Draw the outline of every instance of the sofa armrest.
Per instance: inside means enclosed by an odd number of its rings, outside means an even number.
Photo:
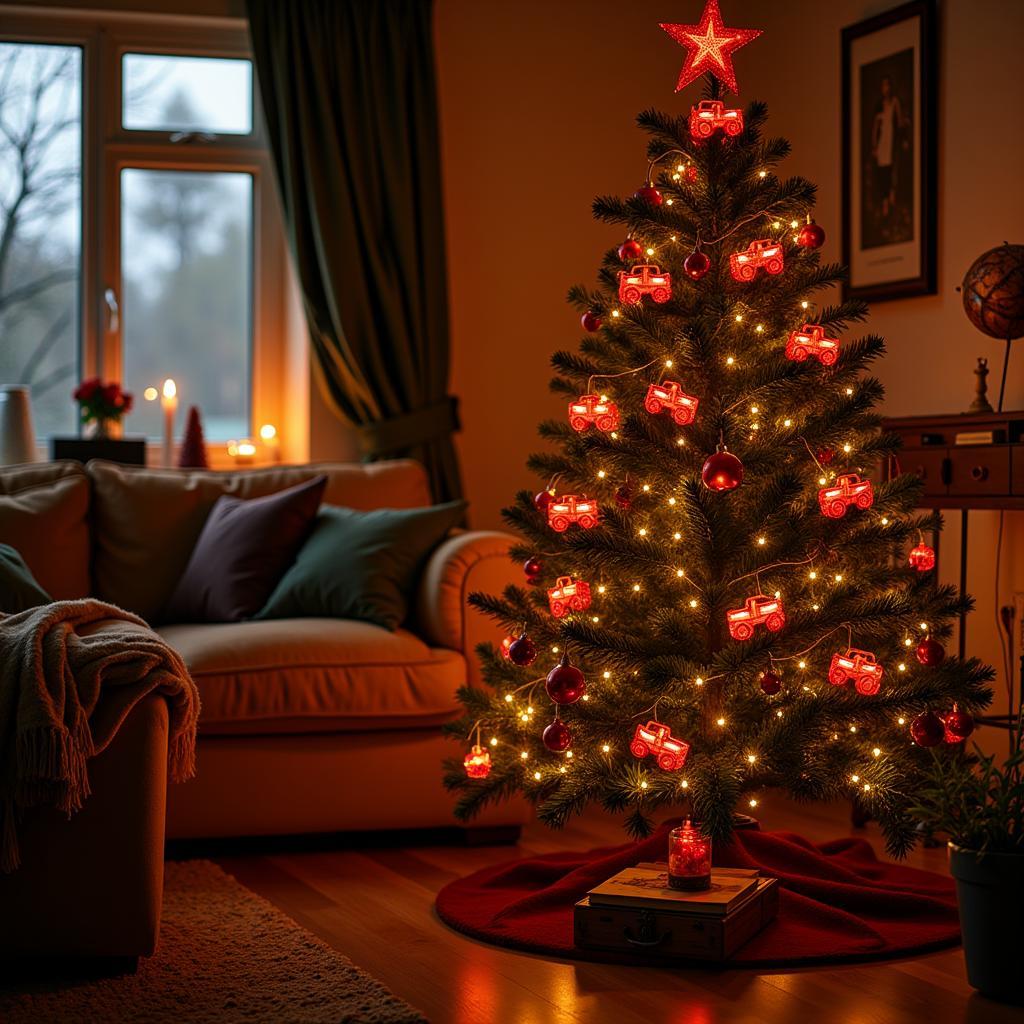
[[[494,531],[467,531],[453,534],[434,551],[427,563],[420,582],[415,618],[417,632],[428,643],[462,652],[466,656],[468,667],[468,683],[476,686],[480,681],[479,667],[474,652],[476,645],[487,640],[499,643],[503,635],[498,625],[468,604],[469,593],[479,591],[500,595],[508,584],[519,578],[509,557],[509,547],[517,541],[512,535]]]

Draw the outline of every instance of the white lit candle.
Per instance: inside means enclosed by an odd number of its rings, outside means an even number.
[[[269,423],[265,423],[260,427],[259,432],[260,439],[266,449],[267,454],[271,462],[276,462],[280,461],[280,439],[275,426]]]
[[[173,379],[167,378],[163,384],[161,402],[164,418],[162,465],[166,468],[170,468],[173,464],[174,422],[178,402],[176,386]]]

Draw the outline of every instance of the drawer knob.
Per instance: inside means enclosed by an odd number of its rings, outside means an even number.
[[[977,465],[971,469],[971,476],[974,481],[985,481],[988,477],[988,470],[987,466]]]

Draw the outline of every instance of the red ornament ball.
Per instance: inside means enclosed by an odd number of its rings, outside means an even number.
[[[704,253],[699,250],[694,250],[685,259],[683,265],[684,272],[688,275],[689,278],[695,281],[699,280],[707,274],[711,265],[710,259]]]
[[[775,673],[771,671],[764,671],[760,677],[760,687],[765,694],[770,695],[774,695],[780,692],[782,685],[780,677]]]
[[[582,672],[570,663],[567,654],[564,654],[558,665],[550,671],[546,679],[546,690],[552,701],[560,705],[574,704],[581,699],[586,690],[586,684]]]
[[[632,487],[628,483],[624,483],[615,491],[615,500],[619,507],[627,511],[631,508],[634,496]]]
[[[509,660],[514,664],[521,667],[526,667],[533,663],[537,656],[537,645],[524,633],[509,646]]]
[[[910,726],[910,732],[914,742],[923,747],[933,747],[944,741],[945,733],[945,725],[940,717],[931,711],[926,711],[915,717]]]
[[[949,743],[956,743],[964,741],[972,734],[975,726],[974,720],[970,714],[962,711],[954,705],[954,709],[941,717],[945,728],[944,742]]]
[[[924,638],[917,647],[915,653],[917,659],[922,665],[930,667],[936,667],[942,664],[945,658],[945,651],[941,644],[937,641],[931,638]]]
[[[545,512],[554,499],[555,495],[553,491],[545,489],[535,495],[533,501],[536,508],[541,512]]]
[[[739,486],[743,479],[743,466],[740,460],[722,446],[718,451],[709,457],[703,465],[701,474],[703,483],[710,489],[719,492],[729,491]]]
[[[818,462],[822,465],[827,465],[831,464],[835,456],[835,450],[829,447],[821,447],[817,449],[816,456]]]
[[[532,556],[523,563],[523,570],[528,582],[532,584],[536,583],[537,579],[543,572],[543,562],[536,556]]]
[[[602,325],[602,319],[600,315],[592,310],[587,310],[581,317],[581,325],[584,330],[589,333],[594,333],[599,330]]]
[[[696,181],[699,175],[698,168],[692,164],[687,167],[685,174],[686,179],[688,182],[692,182]]]
[[[561,752],[567,750],[571,744],[572,736],[570,729],[556,717],[555,720],[544,729],[542,736],[543,743],[547,749],[553,752]]]
[[[618,256],[621,262],[625,264],[632,264],[637,260],[641,258],[643,254],[643,248],[634,238],[628,238],[618,247]]]
[[[818,249],[825,243],[825,231],[809,216],[807,222],[801,229],[798,234],[797,239],[798,244],[807,249]]]
[[[653,206],[660,206],[663,202],[663,197],[659,190],[649,181],[644,186],[640,187],[634,194],[634,198],[638,200],[643,201]]]

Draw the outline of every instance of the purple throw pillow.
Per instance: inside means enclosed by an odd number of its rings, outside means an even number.
[[[247,500],[225,495],[218,498],[207,519],[186,567],[161,616],[163,622],[233,622],[250,618],[261,609],[285,572],[289,569],[312,527],[326,486],[326,476],[319,476],[309,481],[267,496]]]

